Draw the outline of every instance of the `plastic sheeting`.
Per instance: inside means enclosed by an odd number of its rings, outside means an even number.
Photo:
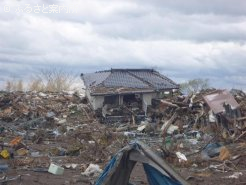
[[[144,168],[145,171],[148,179],[149,184],[152,185],[182,185],[179,182],[164,175],[157,170],[151,166],[147,164],[143,164]]]
[[[136,161],[132,160],[130,160],[131,153],[135,151],[136,151],[144,155],[141,151],[145,150],[142,145],[138,143],[134,143],[127,146],[118,152],[111,160],[107,165],[102,173],[95,183],[95,185],[128,185],[131,173],[136,163]],[[181,183],[174,178],[173,175],[175,176],[171,169],[169,172],[165,171],[161,172],[147,162],[147,163],[144,162],[143,164],[145,172],[148,178],[148,181],[150,185],[181,185]],[[150,158],[149,158],[145,155],[148,159],[149,160],[158,165],[160,165],[155,162]],[[172,176],[166,176],[170,174]],[[186,184],[185,181],[184,184]]]

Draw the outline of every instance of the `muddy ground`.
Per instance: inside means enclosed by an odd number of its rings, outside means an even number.
[[[17,180],[10,181],[5,184],[14,185],[45,185],[88,185],[94,182],[95,178],[83,177],[80,170],[74,170],[66,169],[63,175],[60,176],[56,176],[47,172],[35,172],[28,170],[11,170],[6,174],[9,178],[14,177],[21,175]],[[244,174],[237,179],[228,177],[236,173],[234,172],[215,173],[210,171],[199,173],[194,173],[190,171],[190,169],[185,168],[176,170],[184,177],[189,179],[188,182],[192,185],[218,185],[242,185],[246,184],[246,170],[242,170],[236,171]],[[137,164],[133,171],[131,175],[130,182],[136,185],[146,185],[148,184],[146,175],[145,174],[142,165],[137,163]]]

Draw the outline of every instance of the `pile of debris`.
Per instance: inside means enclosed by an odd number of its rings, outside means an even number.
[[[161,126],[161,131],[160,135],[164,141],[160,146],[167,160],[176,166],[185,167],[192,171],[192,177],[197,177],[202,173],[209,172],[209,176],[212,176],[211,171],[216,172],[234,172],[240,173],[243,179],[245,161],[244,159],[246,148],[246,96],[244,92],[237,90],[233,90],[230,92],[226,90],[222,90],[210,89],[193,95],[185,96],[176,96],[169,99],[155,100],[152,107],[150,109],[149,114],[155,115],[158,119]],[[239,177],[234,177],[239,179]]]
[[[140,125],[133,125],[129,123],[119,127],[115,130],[120,133],[124,132],[126,136],[142,141],[152,147],[161,155],[172,164],[177,167],[191,170],[190,175],[188,179],[202,179],[197,176],[203,172],[221,172],[225,173],[223,177],[226,182],[228,173],[240,173],[239,182],[245,175],[243,171],[246,164],[244,159],[246,148],[246,96],[244,92],[237,90],[233,90],[230,92],[226,90],[209,89],[198,93],[187,96],[179,95],[174,96],[164,99],[154,99],[148,108],[146,121],[142,121]]]
[[[49,184],[60,184],[67,180],[76,184],[95,182],[96,178],[105,166],[119,150],[129,143],[132,139],[141,141],[151,147],[161,157],[180,170],[182,176],[192,183],[199,183],[204,174],[210,174],[206,177],[212,176],[214,172],[223,173],[225,178],[238,178],[240,182],[245,175],[244,171],[246,150],[246,94],[238,90],[227,91],[223,90],[210,89],[193,95],[185,96],[179,94],[163,99],[154,99],[151,104],[144,113],[138,104],[129,104],[118,107],[104,107],[103,113],[110,116],[112,120],[106,120],[106,124],[102,124],[84,97],[76,93],[65,92],[61,93],[22,92],[0,93],[0,144],[2,148],[0,152],[0,170],[6,175],[15,174],[14,178],[4,179],[0,178],[0,182],[7,182],[14,179],[20,179],[20,175],[24,176],[28,174],[35,177],[32,182],[45,183],[38,178],[45,172],[50,175],[59,175],[64,174],[64,178],[60,178]],[[128,120],[123,121],[119,118],[124,114],[128,115]],[[137,115],[142,115],[141,119],[136,119]],[[182,169],[185,169],[183,174]]]
[[[112,130],[99,123],[95,118],[94,113],[91,109],[89,104],[85,101],[84,97],[76,93],[65,92],[61,93],[23,92],[1,92],[0,97],[0,144],[2,148],[0,151],[0,171],[11,173],[16,173],[16,176],[12,179],[19,180],[20,170],[23,173],[27,171],[31,174],[49,172],[56,175],[70,173],[80,175],[84,170],[89,177],[94,171],[86,171],[87,167],[91,167],[95,163],[102,166],[108,162],[113,154],[120,148],[125,145],[125,140],[113,134]],[[50,182],[50,184],[61,184],[62,178],[60,182]],[[64,178],[71,179],[70,175],[65,175]],[[10,179],[6,179],[0,182],[8,182]],[[96,169],[100,169],[98,165]]]
[[[173,99],[167,100],[160,100],[158,109],[155,109],[155,113],[161,117],[161,121],[164,122],[161,129],[163,136],[176,130],[179,134],[183,133],[187,133],[193,129],[195,129],[207,134],[215,133],[221,136],[225,139],[229,138],[232,139],[237,139],[237,137],[244,133],[246,127],[245,123],[245,119],[244,115],[246,114],[245,109],[244,102],[246,98],[238,95],[234,98],[228,91],[224,90],[207,90],[207,91],[185,97],[181,96],[174,97]],[[235,100],[237,99],[240,100],[239,103]]]
[[[0,95],[0,120],[8,122],[19,121],[24,121],[31,120],[36,118],[45,117],[60,117],[66,118],[70,116],[71,117],[79,111],[83,113],[84,118],[81,120],[90,120],[92,116],[91,111],[88,105],[82,103],[80,95],[72,92],[54,93],[46,93],[38,92],[40,93],[32,92],[13,92],[9,93],[3,92]]]

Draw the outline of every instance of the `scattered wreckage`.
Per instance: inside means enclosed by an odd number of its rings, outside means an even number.
[[[177,92],[167,93],[160,97],[151,97],[151,103],[144,108],[143,101],[135,97],[133,102],[104,109],[94,110],[89,100],[77,93],[64,92],[60,93],[38,92],[0,92],[0,107],[1,157],[0,170],[2,174],[0,182],[4,183],[11,182],[54,184],[101,184],[111,185],[112,175],[123,171],[129,181],[135,184],[153,184],[154,179],[163,173],[169,178],[181,184],[194,184],[221,183],[228,184],[234,182],[241,184],[245,183],[246,127],[246,96],[244,92],[239,90],[224,90],[208,89],[196,94],[185,96]],[[156,169],[144,168],[142,176],[147,176],[145,180],[133,178],[129,171],[120,166],[125,155],[128,162],[147,163]],[[126,115],[127,119],[123,120],[117,116],[123,116]],[[116,117],[105,121],[106,116]],[[49,182],[45,182],[45,178],[50,178]],[[128,144],[134,139],[135,144]],[[178,173],[171,170],[178,169]],[[56,174],[59,178],[52,178]],[[146,153],[146,150],[154,152]],[[114,164],[111,163],[116,159]]]

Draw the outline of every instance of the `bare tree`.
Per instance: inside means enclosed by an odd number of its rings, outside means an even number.
[[[24,87],[23,89],[23,82],[24,81],[20,80],[16,83],[16,91],[23,91]]]
[[[42,69],[31,78],[31,80],[27,86],[27,90],[34,91],[41,91],[58,92],[71,90],[73,84],[75,80],[75,76],[71,73],[64,70],[60,68],[51,68],[47,69]],[[24,85],[22,80],[18,80],[18,81],[15,79],[6,81],[6,85],[5,87],[6,91],[23,91],[24,89]]]
[[[45,90],[45,89],[44,85],[41,79],[37,78],[33,79],[32,79],[30,83],[28,85],[28,90],[33,91],[40,91],[38,92],[43,91]]]
[[[35,75],[33,79],[29,85],[29,89],[33,91],[41,91],[58,92],[71,90],[71,88],[75,79],[75,76],[68,72],[59,68],[52,68],[48,69],[41,69],[39,73]]]
[[[11,91],[23,91],[24,87],[23,86],[23,81],[21,80],[16,81],[16,79],[12,79],[14,80],[7,80],[6,83],[6,88],[5,86],[6,91],[10,92]]]
[[[5,86],[6,91],[10,92],[12,90],[13,86],[11,81],[9,79],[6,83],[6,88]]]
[[[207,89],[210,87],[209,82],[209,80],[207,79],[203,79],[199,78],[197,79],[189,80],[188,82],[182,83],[180,84],[180,88],[181,92],[186,93],[184,94],[196,93],[202,90]]]

